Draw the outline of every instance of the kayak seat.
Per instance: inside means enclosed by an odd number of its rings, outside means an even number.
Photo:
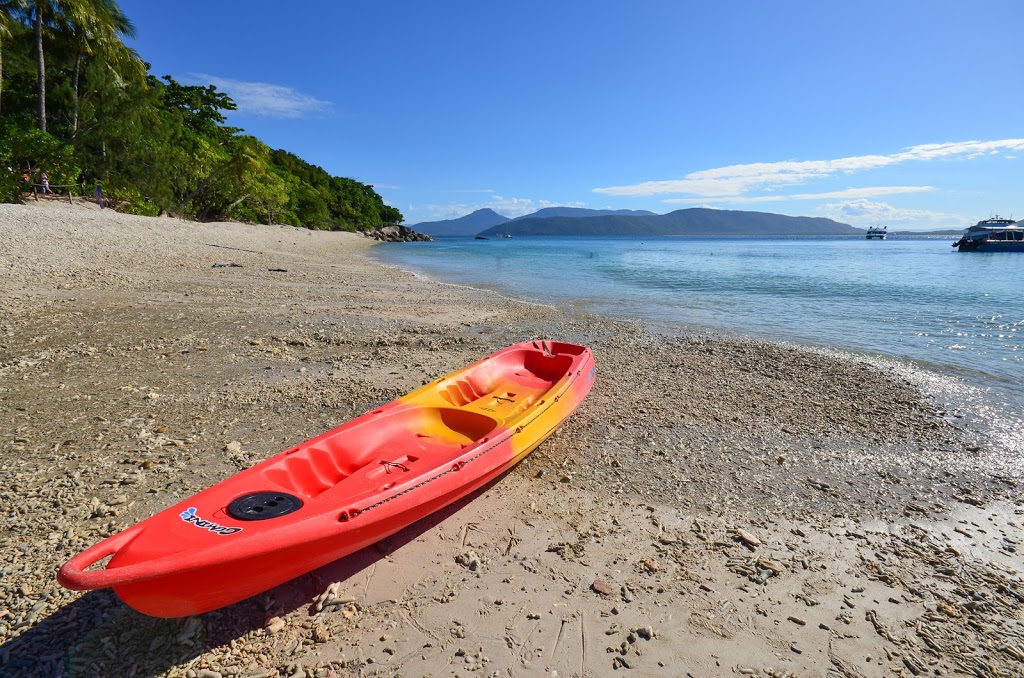
[[[524,352],[523,369],[532,376],[551,385],[566,375],[573,362],[573,358],[568,355],[555,355],[549,356],[535,352]],[[521,374],[522,370],[515,373]]]
[[[487,395],[490,388],[484,388],[482,384],[476,383],[470,378],[460,378],[452,380],[448,383],[443,385],[439,392],[442,399],[457,407],[463,407]]]
[[[279,463],[265,471],[265,477],[286,489],[299,495],[311,498],[336,485],[351,474],[340,462],[340,458],[325,447],[317,446],[307,448],[285,458]]]
[[[374,469],[384,463],[391,463],[403,457],[407,460],[423,458],[431,464],[437,463],[438,456],[455,458],[464,449],[496,428],[499,423],[491,416],[467,410],[447,407],[412,407],[384,413],[378,418],[340,434],[317,440],[308,446],[300,447],[263,471],[265,478],[287,491],[309,499],[314,498],[364,469]]]
[[[499,360],[477,366],[437,383],[438,393],[442,399],[456,407],[463,407],[499,393],[502,389],[519,388],[540,393],[548,390],[560,379],[564,377],[574,358],[569,355],[546,355],[537,351],[521,350],[505,354]]]

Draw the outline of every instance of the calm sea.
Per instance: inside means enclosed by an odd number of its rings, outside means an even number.
[[[373,248],[382,261],[442,281],[496,290],[523,299],[644,321],[669,334],[703,328],[747,336],[843,350],[936,377],[939,382],[953,385],[1013,448],[1024,451],[1024,294],[1024,254],[960,253],[951,247],[952,239],[912,237],[868,241],[862,238],[655,238],[651,239],[519,237],[510,239],[446,238],[427,243],[395,243]]]

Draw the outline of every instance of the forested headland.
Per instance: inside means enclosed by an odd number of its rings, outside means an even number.
[[[114,0],[0,0],[0,201],[17,202],[47,175],[50,186],[92,197],[98,183],[108,206],[143,215],[169,213],[199,220],[233,219],[261,223],[280,223],[329,230],[365,230],[402,222],[400,210],[385,204],[371,186],[349,178],[337,177],[284,150],[275,150],[239,128],[227,125],[225,114],[237,108],[229,96],[212,85],[185,85],[170,76],[155,77],[141,57],[122,40],[135,34],[133,25]]]

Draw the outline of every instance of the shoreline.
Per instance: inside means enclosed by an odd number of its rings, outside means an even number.
[[[566,267],[571,280],[577,272],[588,283],[571,299],[552,289],[555,277],[540,275],[543,285],[497,272],[491,279],[484,272],[499,262],[513,262],[523,253],[544,252],[539,242],[558,238],[533,237],[531,242],[509,251],[503,246],[474,247],[467,238],[447,238],[438,250],[427,244],[425,254],[398,244],[382,250],[376,256],[387,263],[422,269],[429,279],[465,281],[505,293],[528,295],[530,299],[548,300],[571,313],[580,309],[614,318],[639,320],[653,332],[672,336],[698,334],[788,344],[801,348],[839,351],[884,365],[895,360],[917,367],[927,375],[939,375],[964,384],[964,394],[956,394],[953,389],[943,388],[951,408],[978,408],[965,391],[981,389],[991,393],[988,410],[990,423],[1016,419],[1024,424],[1024,399],[1019,362],[1013,359],[1013,346],[983,345],[961,345],[941,340],[945,333],[930,323],[892,326],[893,336],[881,336],[882,326],[875,322],[865,334],[831,329],[829,319],[837,319],[836,300],[827,301],[822,318],[807,315],[807,308],[787,322],[775,322],[772,315],[762,317],[754,312],[750,298],[729,299],[739,308],[736,316],[708,313],[706,302],[674,303],[670,297],[708,296],[692,289],[682,294],[669,294],[670,286],[680,282],[658,278],[649,294],[627,305],[615,302],[618,293],[632,299],[633,285],[610,282],[607,288],[603,279],[612,275],[593,272],[589,266],[573,267],[575,259],[592,256],[617,258],[643,255],[644,238],[622,238],[613,240],[629,244],[607,250],[599,244],[610,239],[588,238],[550,244],[566,251],[566,258],[555,258],[554,270]],[[1012,426],[996,426],[993,435],[1000,435],[1002,445],[1015,446],[1016,438]],[[899,306],[890,306],[883,297],[868,310],[899,317]],[[466,267],[446,268],[442,262],[466,252]],[[686,251],[697,259],[693,271],[707,266],[699,251]],[[778,245],[784,238],[765,238],[765,242]],[[897,296],[910,290],[896,287],[890,291]],[[778,304],[768,301],[765,307],[777,312]],[[922,313],[929,317],[940,312],[930,308]],[[934,342],[930,339],[905,339],[909,335],[916,337],[937,337]],[[683,262],[677,262],[683,270],[690,270]],[[796,282],[784,274],[787,284]],[[1018,456],[1024,449],[1016,447]],[[926,252],[933,257],[940,253]]]
[[[53,674],[62,666],[88,674],[211,675],[342,675],[542,673],[602,675],[627,666],[648,675],[765,675],[838,673],[853,676],[988,667],[994,675],[1011,675],[1020,662],[1022,573],[1008,565],[1024,543],[1024,512],[1016,479],[986,476],[973,437],[948,426],[936,405],[911,385],[870,366],[767,342],[652,335],[638,324],[572,313],[414,277],[361,255],[374,242],[357,235],[239,224],[204,224],[122,215],[78,205],[0,206],[0,403],[1,485],[9,529],[0,543],[15,561],[5,567],[0,598],[0,668],[15,675]],[[512,342],[539,336],[590,344],[597,358],[597,384],[581,408],[525,461],[483,492],[367,550],[248,601],[188,620],[155,620],[132,612],[109,592],[73,593],[56,586],[53,571],[78,550],[264,458]],[[314,599],[333,585],[337,598],[353,600],[315,610]],[[872,417],[867,401],[893,415]]]

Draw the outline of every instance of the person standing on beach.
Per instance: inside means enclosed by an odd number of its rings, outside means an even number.
[[[45,194],[50,193],[49,180],[48,176],[46,172],[42,172],[41,175],[42,192]]]
[[[94,187],[94,199],[102,210],[105,206],[102,191],[101,183],[98,181],[96,181]]]

